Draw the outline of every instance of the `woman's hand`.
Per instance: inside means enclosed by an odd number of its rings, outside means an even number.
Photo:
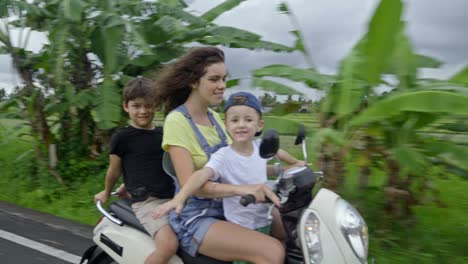
[[[173,209],[175,209],[175,211],[178,215],[181,212],[185,204],[184,201],[181,201],[175,198],[159,206],[153,211],[152,215],[153,219],[157,219],[162,217],[166,215]]]
[[[259,203],[264,202],[269,200],[270,201],[278,207],[280,207],[280,201],[278,196],[265,184],[257,184],[255,185],[243,185],[239,186],[241,189],[242,196],[245,195],[249,194],[254,195],[256,199],[255,203]]]

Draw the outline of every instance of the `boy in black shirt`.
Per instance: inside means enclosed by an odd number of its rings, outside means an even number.
[[[167,263],[176,252],[178,247],[178,241],[168,222],[167,218],[155,220],[151,218],[151,213],[156,207],[172,198],[174,193],[174,187],[173,180],[162,170],[162,158],[164,152],[161,147],[162,135],[162,128],[153,126],[153,119],[155,111],[154,103],[153,82],[146,78],[137,78],[128,82],[123,92],[123,108],[129,115],[131,121],[129,126],[118,130],[112,137],[110,145],[110,163],[107,171],[104,190],[95,195],[94,201],[100,200],[103,204],[107,202],[114,186],[121,174],[123,175],[124,184],[132,199],[132,207],[135,214],[147,231],[154,239],[157,249],[146,259],[144,263]]]

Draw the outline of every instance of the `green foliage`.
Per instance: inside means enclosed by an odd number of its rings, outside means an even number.
[[[459,72],[454,75],[449,81],[456,84],[464,85],[465,87],[468,86],[468,67],[466,67]]]
[[[467,226],[464,221],[468,207],[463,195],[468,183],[453,175],[467,176],[465,120],[467,115],[467,67],[446,81],[417,79],[418,67],[440,67],[439,60],[415,53],[410,40],[405,33],[405,24],[400,21],[403,8],[401,1],[382,0],[371,19],[368,32],[342,61],[337,75],[326,75],[315,70],[293,13],[284,2],[279,7],[280,11],[289,16],[296,29],[291,32],[297,39],[293,48],[261,40],[259,35],[243,30],[212,24],[215,18],[238,5],[243,1],[225,1],[199,18],[185,11],[183,1],[161,0],[156,3],[141,1],[119,1],[118,5],[111,1],[68,0],[64,1],[45,1],[45,7],[22,1],[10,1],[0,4],[0,15],[6,15],[6,5],[23,20],[13,21],[12,26],[27,26],[40,31],[49,31],[49,42],[37,56],[19,48],[3,48],[4,52],[18,52],[22,60],[21,67],[31,70],[49,93],[44,104],[48,119],[54,126],[55,137],[61,140],[58,147],[64,154],[57,167],[58,172],[68,181],[63,187],[51,179],[43,160],[36,159],[31,151],[34,140],[16,134],[32,132],[23,128],[16,133],[16,128],[0,126],[2,151],[0,157],[2,172],[0,179],[0,199],[13,201],[25,206],[39,208],[88,223],[94,223],[97,214],[91,201],[94,194],[102,189],[107,158],[104,151],[98,156],[82,155],[82,148],[91,149],[91,144],[79,147],[81,128],[89,128],[88,135],[99,126],[106,130],[99,133],[100,138],[122,121],[119,89],[131,77],[149,73],[182,53],[187,43],[215,44],[252,49],[264,48],[277,51],[301,51],[309,65],[307,69],[275,64],[253,71],[253,84],[267,90],[290,95],[297,92],[290,86],[266,78],[271,77],[282,78],[323,90],[327,94],[312,114],[291,114],[301,106],[296,102],[283,103],[264,116],[266,123],[265,129],[274,128],[280,132],[282,147],[300,158],[300,150],[292,145],[298,123],[306,123],[310,155],[317,161],[324,154],[334,158],[330,167],[345,167],[344,175],[326,175],[343,177],[344,183],[338,189],[344,197],[351,200],[364,215],[370,230],[370,257],[381,263],[424,263],[431,262],[464,263],[468,260],[463,246],[467,244],[466,238]],[[389,201],[383,190],[390,182],[411,194],[417,204],[406,204],[413,208],[413,216],[400,219],[384,210]],[[10,109],[8,115],[18,115],[19,109],[30,115],[35,114],[34,103],[42,95],[39,88],[33,94],[23,98],[20,104],[18,98],[1,103],[1,110]],[[394,74],[399,84],[386,94],[376,95],[372,88],[386,81],[381,78],[383,74]],[[357,184],[362,168],[369,169],[369,184],[362,188]],[[398,177],[390,179],[388,161],[397,161],[393,172]],[[9,33],[1,31],[0,41],[8,44]],[[93,117],[93,122],[83,126],[87,113]],[[93,61],[86,56],[91,53],[97,55],[99,61]],[[236,86],[240,80],[230,80],[227,86]],[[453,130],[463,139],[454,141]],[[322,168],[326,165],[314,163],[313,167]],[[68,124],[73,129],[65,134]],[[89,18],[89,10],[97,11]],[[441,221],[439,215],[447,216]]]
[[[371,106],[365,110],[358,116],[353,119],[349,124],[356,126],[375,121],[379,121],[385,119],[407,112],[438,113],[448,113],[464,115],[468,115],[468,106],[466,103],[468,100],[468,96],[442,91],[418,91],[414,92],[411,92],[399,94],[382,99],[379,103]]]
[[[96,114],[97,122],[98,126],[104,129],[110,129],[116,127],[120,118],[121,108],[121,100],[120,94],[115,87],[113,82],[106,80],[98,89],[99,96],[99,100],[97,103]]]
[[[268,93],[266,93],[261,97],[259,98],[263,107],[272,107],[276,105],[277,103],[276,96],[273,96]]]
[[[1,88],[0,89],[0,102],[2,102],[6,100],[7,98],[6,92],[5,89]]]
[[[108,160],[108,155],[102,155],[92,160],[82,157],[76,157],[77,159],[70,159],[59,162],[58,171],[68,181],[66,186],[59,185],[48,173],[41,161],[35,158],[34,153],[30,151],[34,144],[30,137],[22,136],[27,127],[15,128],[20,124],[20,120],[12,120],[0,119],[0,145],[3,149],[0,153],[0,166],[2,170],[0,181],[0,200],[7,201],[26,207],[32,208],[92,225],[96,222],[98,215],[92,202],[93,195],[102,189],[104,181],[105,170]]]
[[[94,123],[87,126],[108,130],[119,124],[121,103],[118,91],[120,78],[124,76],[135,77],[141,75],[152,75],[158,68],[182,54],[189,43],[196,43],[214,45],[223,45],[236,48],[261,49],[280,51],[293,51],[290,47],[262,40],[258,34],[236,28],[216,25],[211,21],[239,5],[243,1],[225,1],[201,16],[196,16],[183,9],[187,7],[184,1],[168,0],[151,2],[139,0],[125,1],[65,0],[67,1],[36,1],[30,2],[10,1],[2,2],[0,14],[6,16],[16,14],[0,35],[0,41],[8,47],[2,50],[15,56],[14,51],[21,55],[15,65],[21,66],[24,80],[35,75],[35,81],[45,88],[31,87],[38,97],[47,97],[44,104],[46,119],[55,120],[56,116],[65,115],[69,118],[92,115],[93,119],[86,120]],[[36,54],[12,47],[9,32],[10,28],[27,29],[47,32],[49,42]],[[63,126],[69,130],[82,128],[68,127],[66,122],[61,118],[54,126]],[[39,108],[27,113],[38,112],[42,112]],[[52,133],[54,139],[61,138]],[[78,122],[69,122],[83,126]],[[78,114],[73,112],[78,108]],[[37,120],[31,124],[41,122]]]
[[[401,23],[400,22],[400,18],[402,11],[402,4],[400,0],[381,0],[381,1],[374,14],[369,25],[366,42],[364,48],[364,55],[366,59],[366,69],[367,81],[371,84],[375,84],[379,83],[381,73],[386,66],[387,60],[392,53],[393,49],[396,44],[395,37],[400,30]]]
[[[300,102],[294,101],[288,101],[286,102],[281,104],[277,104],[270,112],[270,114],[281,116],[288,115],[286,114],[297,112],[300,108],[302,104]]]
[[[64,0],[62,3],[65,18],[70,20],[74,22],[80,22],[83,8],[83,4],[81,0]]]
[[[245,1],[246,0],[227,0],[203,14],[202,17],[204,19],[211,22],[222,14],[232,9],[241,3]]]
[[[418,54],[415,56],[416,60],[416,67],[419,68],[437,68],[443,65],[441,61],[431,57],[423,55]]]
[[[295,90],[288,86],[272,80],[257,78],[253,78],[253,84],[251,84],[255,87],[260,87],[266,90],[274,92],[277,94],[281,95],[302,94],[302,93],[296,90]]]
[[[277,130],[280,135],[286,135],[295,136],[296,133],[299,126],[299,124],[297,121],[281,117],[269,115],[264,115],[263,118],[265,122],[265,125],[263,131],[274,128],[276,130]]]
[[[312,88],[320,88],[322,83],[321,82],[329,83],[333,80],[333,76],[322,75],[313,69],[303,69],[297,68],[287,65],[274,64],[258,69],[254,70],[253,75],[255,77],[261,78],[262,77],[278,77],[287,79],[298,82],[302,82]],[[265,89],[267,90],[270,88],[266,85]]]
[[[104,17],[100,17],[97,22],[99,26],[94,30],[91,37],[93,50],[94,50],[104,66],[104,71],[107,76],[116,72],[117,72],[126,58],[126,54],[123,54],[122,49],[122,40],[124,39],[125,23],[122,18],[117,15],[111,15]]]
[[[316,159],[322,157],[320,167],[325,170],[326,177],[337,183],[336,190],[348,197],[350,192],[359,196],[358,207],[363,212],[371,230],[370,257],[381,263],[413,263],[438,262],[447,258],[447,263],[458,262],[463,263],[467,256],[453,243],[447,247],[454,239],[442,233],[452,229],[448,224],[435,232],[433,227],[440,223],[433,223],[416,226],[410,221],[417,220],[429,222],[443,209],[436,206],[441,204],[438,187],[433,184],[448,175],[459,175],[468,178],[466,164],[466,145],[454,145],[467,142],[467,135],[456,133],[463,139],[455,141],[451,135],[443,136],[441,129],[445,129],[462,132],[467,114],[467,95],[466,68],[449,80],[443,81],[418,79],[418,68],[440,67],[441,61],[415,53],[410,40],[405,33],[405,24],[400,21],[403,8],[401,1],[381,0],[369,24],[369,30],[342,61],[336,76],[326,76],[312,69],[299,69],[285,65],[273,64],[253,71],[253,78],[275,77],[303,83],[312,88],[319,88],[327,93],[312,116],[314,130],[308,140],[310,149]],[[290,17],[297,30],[292,32],[297,38],[296,49],[302,52],[306,61],[312,66],[312,59],[304,46],[296,18],[284,2],[279,9]],[[385,94],[377,95],[373,88],[381,83],[393,86],[382,80],[382,74],[393,74],[399,83]],[[411,199],[392,198],[383,189],[388,186],[409,194]],[[461,218],[467,217],[454,202],[449,212]],[[370,171],[368,186],[360,184],[365,171]],[[281,105],[274,115],[284,115],[288,111]],[[273,84],[267,83],[262,88],[271,91],[277,88]],[[421,209],[431,213],[427,215],[418,214]],[[440,238],[433,246],[430,241]],[[397,209],[384,211],[392,206]],[[456,114],[457,119],[448,117]],[[344,171],[335,168],[346,167]],[[350,175],[356,182],[350,182]],[[284,90],[291,95],[292,90]],[[424,241],[419,241],[419,237],[424,237]],[[267,120],[271,123],[276,120]]]

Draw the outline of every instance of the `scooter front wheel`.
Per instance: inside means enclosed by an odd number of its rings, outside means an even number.
[[[118,263],[109,256],[107,255],[101,255],[99,258],[92,262],[92,264],[116,264]]]

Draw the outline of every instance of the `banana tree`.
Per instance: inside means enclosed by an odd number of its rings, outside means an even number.
[[[106,145],[110,130],[123,122],[120,98],[120,89],[128,79],[140,75],[150,75],[162,65],[183,53],[188,45],[195,43],[211,45],[222,45],[233,48],[264,49],[276,51],[293,51],[290,47],[262,40],[259,35],[243,30],[214,24],[212,20],[240,4],[243,0],[227,0],[198,17],[184,10],[187,6],[184,1],[174,0],[162,0],[155,2],[139,0],[68,0],[62,1],[50,0],[20,1],[11,0],[0,6],[0,15],[5,20],[12,15],[5,27],[29,29],[45,33],[49,42],[36,54],[27,51],[23,48],[13,47],[8,35],[2,34],[3,52],[12,56],[23,53],[22,64],[16,63],[15,67],[20,74],[29,89],[37,94],[36,98],[44,98],[33,113],[43,113],[43,123],[30,122],[30,124],[43,124],[54,127],[54,134],[48,129],[50,142],[58,143],[59,159],[87,157],[94,151],[99,152],[99,145]],[[25,94],[28,98],[33,95]]]
[[[368,31],[364,36],[341,62],[337,75],[323,75],[315,69],[299,30],[292,32],[297,37],[296,48],[304,54],[309,65],[307,69],[293,67],[286,65],[270,65],[253,72],[254,85],[267,90],[273,87],[273,92],[278,86],[271,86],[275,81],[264,82],[264,77],[276,77],[304,83],[308,87],[325,91],[326,95],[322,101],[318,112],[319,128],[313,139],[318,147],[316,151],[320,152],[320,167],[327,176],[326,186],[335,190],[340,187],[344,179],[346,157],[360,166],[364,178],[369,176],[371,164],[378,164],[377,160],[384,160],[388,177],[385,192],[389,196],[388,205],[396,193],[399,199],[404,199],[405,210],[415,198],[410,190],[412,183],[426,175],[424,168],[430,164],[442,164],[457,171],[467,171],[463,161],[467,151],[451,142],[443,142],[432,136],[418,132],[431,126],[449,113],[465,118],[467,114],[466,107],[466,77],[466,69],[444,84],[418,79],[417,68],[439,67],[441,63],[432,58],[415,53],[404,31],[405,25],[400,19],[403,7],[401,1],[382,0],[376,10],[369,24]],[[384,74],[391,74],[398,79],[398,84],[392,87],[390,92],[382,94],[375,93],[375,87],[383,84],[390,85],[382,78]],[[279,9],[288,14],[293,22],[297,24],[294,14],[284,2]],[[296,93],[293,87],[280,83],[282,90]]]

